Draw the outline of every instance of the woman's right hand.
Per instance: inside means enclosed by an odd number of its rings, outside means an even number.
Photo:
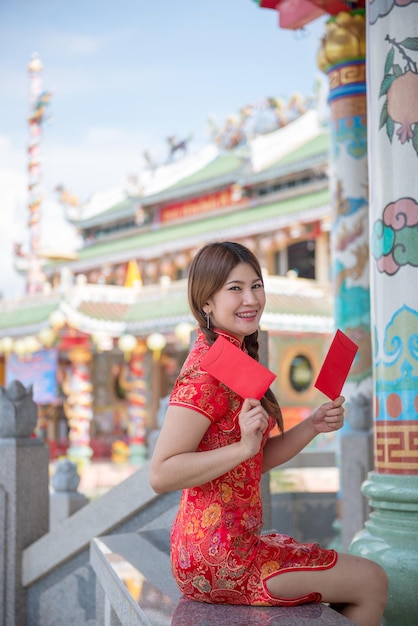
[[[245,399],[239,415],[239,422],[241,433],[241,443],[243,447],[246,458],[250,458],[259,452],[263,436],[268,426],[269,418],[265,410],[262,406],[260,401],[252,398]]]

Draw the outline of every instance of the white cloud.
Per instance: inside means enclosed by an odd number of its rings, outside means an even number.
[[[65,49],[67,54],[81,56],[88,56],[97,54],[102,50],[105,43],[105,38],[96,36],[86,35],[75,33],[55,32],[48,34],[48,39],[45,43],[52,49]]]
[[[80,201],[85,201],[94,193],[125,182],[129,175],[136,174],[145,166],[143,152],[148,151],[154,160],[160,163],[164,162],[168,156],[168,145],[159,134],[150,132],[130,132],[116,128],[106,127],[95,127],[88,130],[79,144],[56,142],[48,140],[43,147],[43,159],[44,187],[52,191],[56,186],[61,184],[72,194],[78,196]],[[194,145],[194,150],[199,149]]]
[[[50,145],[45,153],[44,167],[45,175],[45,181],[52,193],[57,185],[62,185],[72,194],[77,196],[80,201],[84,201],[93,193],[123,181],[127,176],[138,168],[140,150],[134,145],[109,138],[107,142],[102,135],[99,139],[93,140],[88,138],[80,145],[60,144]]]
[[[19,150],[14,148],[8,136],[0,135],[0,248],[2,252],[2,271],[0,277],[0,292],[3,297],[12,298],[23,294],[25,290],[25,280],[15,269],[14,243],[20,243],[24,252],[28,252],[29,231],[28,226],[29,210],[28,212],[27,170],[25,160],[25,155],[21,155]],[[41,208],[41,220],[40,224],[41,238],[41,248],[65,251],[72,250],[80,244],[74,228],[65,221],[62,208],[52,196],[44,190],[44,198]]]
[[[0,248],[2,251],[2,269],[0,281],[0,293],[5,297],[14,297],[22,294],[24,289],[24,283],[22,277],[15,271],[13,263],[13,246],[21,237],[24,226],[22,222],[23,210],[27,200],[26,183],[26,179],[24,175],[18,171],[10,168],[4,168],[0,167]]]
[[[57,201],[49,197],[45,199],[42,206],[41,227],[41,249],[46,251],[50,250],[59,251],[64,253],[73,251],[80,246],[81,241],[76,231],[65,219],[63,208]]]
[[[78,32],[54,29],[46,29],[43,38],[43,43],[45,50],[63,51],[65,55],[85,57],[97,55],[103,53],[106,49],[110,49],[116,45],[121,45],[135,37],[135,29],[131,27],[126,27],[108,31],[104,34],[97,35],[91,34],[83,34]]]
[[[42,165],[41,180],[43,199],[40,216],[41,248],[45,250],[60,250],[69,252],[82,245],[74,227],[66,221],[64,208],[59,204],[55,189],[60,183],[82,202],[86,201],[96,192],[105,191],[111,187],[124,184],[129,174],[137,174],[144,166],[143,151],[149,149],[154,158],[162,162],[167,156],[167,145],[158,145],[154,137],[146,132],[130,133],[109,127],[89,128],[80,144],[56,143],[50,138],[44,140],[41,152]],[[0,280],[0,291],[4,297],[10,298],[24,294],[24,279],[14,270],[14,243],[21,243],[25,253],[28,248],[29,234],[28,227],[27,156],[24,147],[13,143],[8,135],[0,135],[0,248],[3,253]]]

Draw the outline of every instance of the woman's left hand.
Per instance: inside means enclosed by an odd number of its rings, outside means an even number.
[[[312,422],[317,433],[326,433],[338,430],[344,425],[344,409],[343,404],[345,400],[344,396],[338,396],[335,400],[324,403],[313,412],[312,417]]]

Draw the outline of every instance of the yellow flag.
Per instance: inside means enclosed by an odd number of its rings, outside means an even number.
[[[124,286],[127,287],[133,287],[137,286],[142,285],[142,278],[136,261],[131,259],[128,263],[127,271]]]

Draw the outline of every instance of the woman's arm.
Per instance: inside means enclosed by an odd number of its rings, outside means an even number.
[[[157,494],[200,485],[215,479],[232,469],[255,454],[259,451],[262,435],[267,426],[267,417],[258,400],[245,400],[239,416],[241,431],[241,440],[237,442],[212,450],[195,452],[209,425],[209,420],[197,411],[183,407],[173,405],[169,407],[153,453],[150,469],[150,484]]]
[[[341,428],[344,422],[344,407],[342,406],[345,399],[342,395],[334,400],[323,404],[318,408],[307,418],[286,432],[268,439],[263,452],[263,472],[266,472],[288,461],[305,448],[307,444],[313,440],[315,436],[321,433],[333,432]]]

